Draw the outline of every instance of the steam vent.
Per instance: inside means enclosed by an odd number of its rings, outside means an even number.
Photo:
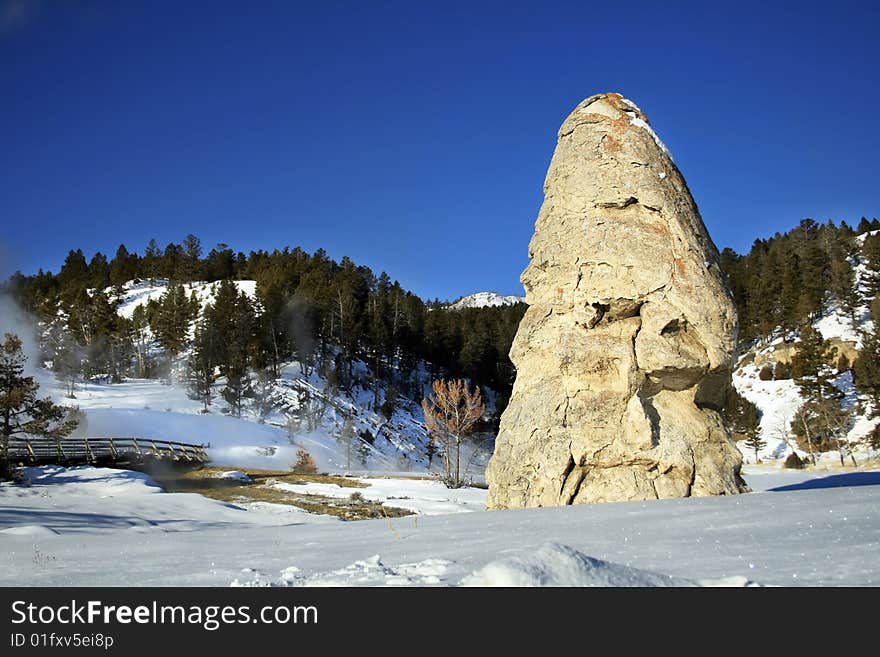
[[[529,306],[510,350],[518,374],[510,403],[502,416],[494,453],[487,470],[489,509],[734,494],[748,490],[740,476],[741,457],[719,415],[730,379],[737,329],[736,311],[719,266],[717,252],[682,176],[640,108],[617,93],[595,95],[581,102],[562,124],[544,187],[545,197],[529,247],[530,263],[521,276]]]

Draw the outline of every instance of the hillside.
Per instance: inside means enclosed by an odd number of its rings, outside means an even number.
[[[832,447],[813,454],[819,464],[848,464],[878,457],[878,446],[873,432],[880,422],[873,414],[877,406],[867,381],[858,384],[855,365],[863,356],[866,340],[875,334],[875,325],[878,272],[878,233],[873,224],[864,220],[857,235],[844,224],[839,228],[830,224],[818,229],[815,224],[803,223],[791,233],[776,236],[766,243],[758,241],[750,255],[728,264],[735,293],[745,298],[739,305],[746,336],[761,333],[742,345],[733,380],[736,391],[758,409],[759,438],[766,443],[758,452],[757,458],[765,462],[782,461],[794,452],[804,459],[809,459],[809,446],[795,436],[800,412],[806,402],[793,363],[802,347],[803,326],[806,322],[824,339],[828,354],[824,362],[824,374],[838,391],[839,400],[835,401],[844,412],[844,418],[834,430]],[[786,284],[763,286],[763,295],[747,287],[761,285],[758,278],[750,280],[744,273],[750,270],[766,272],[768,268],[776,268]],[[757,316],[753,310],[762,304],[767,313],[780,319],[780,323],[769,328],[765,317]],[[796,275],[813,276],[813,292],[802,280],[799,289],[791,282]],[[741,441],[739,445],[747,463],[756,461],[756,453]],[[787,267],[776,256],[787,243],[792,245]],[[789,290],[800,289],[800,300],[796,305],[786,299]],[[811,310],[810,294],[818,295],[820,301],[816,310]],[[812,272],[801,264],[811,259],[816,267]],[[819,247],[819,243],[825,247],[825,265]],[[809,254],[799,258],[798,251]]]
[[[59,400],[80,405],[90,422],[89,431],[115,431],[130,427],[170,434],[202,414],[256,429],[231,441],[215,437],[213,453],[264,450],[258,461],[276,465],[291,458],[291,432],[312,451],[322,469],[423,470],[434,467],[419,405],[432,379],[464,376],[481,387],[488,404],[483,432],[490,437],[508,398],[515,373],[507,355],[525,306],[520,298],[481,291],[449,305],[422,301],[383,273],[379,276],[347,259],[335,263],[320,251],[310,255],[298,249],[242,254],[220,244],[203,257],[197,238],[190,237],[161,251],[153,243],[141,256],[121,246],[113,260],[96,253],[88,262],[81,251],[71,251],[58,274],[14,275],[4,287],[39,324],[37,357],[53,372],[41,377]],[[779,461],[793,452],[806,455],[791,425],[804,401],[789,368],[806,322],[828,340],[833,355],[826,364],[849,417],[833,438],[861,461],[875,454],[871,441],[876,403],[854,372],[865,335],[874,334],[872,313],[880,276],[873,263],[880,262],[880,223],[863,220],[858,228],[806,220],[790,232],[757,242],[746,256],[724,250],[720,262],[730,281],[741,322],[740,355],[733,382],[738,393],[757,408],[761,461]],[[207,329],[220,331],[202,370],[206,383],[195,391],[192,360]],[[147,422],[145,411],[182,415],[179,423]],[[840,463],[837,444],[819,451],[818,460]],[[110,420],[109,408],[128,412],[122,425]],[[754,451],[739,444],[747,461],[755,461]],[[202,433],[197,426],[185,426],[187,435]],[[228,435],[216,425],[216,436]]]
[[[83,416],[74,436],[114,436],[131,435],[210,444],[208,453],[214,464],[287,470],[296,460],[298,448],[305,448],[322,471],[343,472],[373,471],[392,472],[437,472],[441,466],[436,447],[429,442],[419,401],[429,391],[432,378],[427,364],[420,360],[406,376],[413,383],[413,398],[402,396],[393,376],[376,377],[364,361],[353,358],[344,388],[331,370],[291,358],[279,364],[276,376],[262,377],[250,372],[252,388],[235,413],[221,394],[229,381],[220,374],[212,381],[208,404],[194,395],[188,383],[187,361],[193,349],[185,348],[158,379],[128,376],[116,381],[102,372],[91,376],[59,377],[50,360],[36,373],[43,389],[59,403],[77,405]],[[119,317],[129,321],[147,312],[168,294],[170,283],[163,278],[150,281],[134,280],[101,291],[113,304]],[[196,300],[197,308],[184,332],[191,341],[200,318],[216,304],[220,283],[195,282],[182,285],[185,298]],[[142,327],[140,341],[148,358],[161,362],[166,352],[149,322]],[[478,478],[491,451],[491,437],[483,433],[473,443],[473,462],[470,474]],[[257,303],[256,281],[240,280],[233,282],[236,291]],[[494,395],[488,394],[487,418],[494,411]],[[49,325],[41,328],[44,343],[52,334]],[[341,350],[331,348],[329,362],[337,361]],[[470,458],[470,444],[464,452]]]
[[[520,303],[524,303],[526,297],[513,295],[500,295],[494,292],[480,292],[463,297],[450,305],[451,309],[495,307],[514,305]]]

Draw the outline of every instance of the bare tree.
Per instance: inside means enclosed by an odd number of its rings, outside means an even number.
[[[461,379],[449,381],[442,379],[433,382],[433,392],[421,402],[430,439],[442,447],[444,459],[444,481],[449,488],[460,488],[464,483],[461,470],[461,447],[464,437],[473,431],[485,409],[478,386],[471,392],[466,381]]]
[[[302,412],[306,420],[308,432],[314,431],[320,426],[328,406],[327,398],[323,395],[313,392],[306,391],[306,395],[302,401]]]
[[[304,447],[299,447],[296,456],[296,461],[292,464],[291,468],[293,472],[303,474],[313,474],[317,472],[317,467],[312,457]]]

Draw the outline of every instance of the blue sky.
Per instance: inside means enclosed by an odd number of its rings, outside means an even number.
[[[685,175],[715,243],[746,252],[755,238],[786,230],[808,215],[820,221],[880,216],[880,60],[878,3],[478,2],[224,2],[0,0],[0,275],[58,268],[70,247],[113,254],[120,242],[140,252],[152,236],[163,246],[195,232],[207,249],[221,241],[243,251],[296,245],[384,270],[423,297],[453,298],[482,289],[517,294],[558,124],[579,101],[595,92],[618,91],[640,104]]]

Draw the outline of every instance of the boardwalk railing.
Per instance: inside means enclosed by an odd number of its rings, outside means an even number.
[[[105,462],[114,463],[122,461],[140,461],[149,459],[196,463],[203,463],[208,461],[205,445],[145,438],[105,437],[59,438],[10,438],[8,449],[8,458],[10,462],[17,463],[44,464],[48,463],[67,464],[76,464]]]

